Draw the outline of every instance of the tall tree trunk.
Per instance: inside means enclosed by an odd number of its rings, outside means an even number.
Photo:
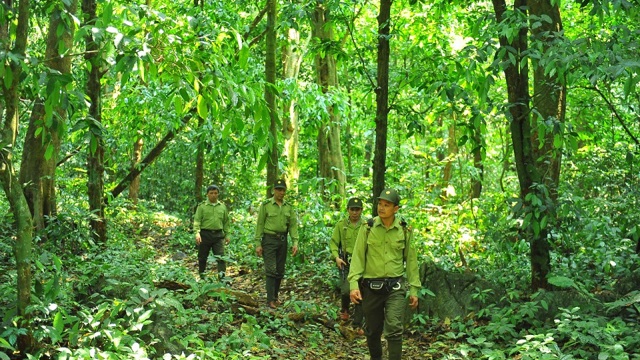
[[[33,237],[33,219],[22,187],[13,165],[13,155],[12,151],[15,147],[18,132],[19,112],[19,94],[18,89],[23,65],[20,60],[10,60],[9,66],[5,68],[4,81],[0,81],[1,96],[0,112],[3,116],[0,131],[0,180],[13,215],[16,232],[16,241],[14,247],[17,275],[17,315],[20,320],[18,326],[27,329],[27,333],[19,336],[18,341],[18,348],[24,358],[36,344],[30,326],[31,316],[26,310],[30,303],[32,278],[31,269],[31,257]],[[27,44],[30,14],[30,0],[20,0],[17,9],[17,24],[14,35],[10,31],[9,22],[0,25],[0,43],[5,46],[0,50],[12,54],[8,59],[24,59]],[[5,0],[2,5],[11,8],[11,2]],[[14,49],[9,47],[13,39]]]
[[[547,276],[551,269],[550,246],[547,237],[548,232],[547,227],[556,226],[556,220],[555,212],[560,171],[562,149],[555,146],[555,137],[563,138],[562,130],[565,119],[566,103],[566,86],[559,82],[556,75],[547,75],[543,65],[536,63],[534,67],[534,88],[533,107],[541,117],[532,116],[532,129],[538,129],[538,121],[554,124],[545,133],[544,138],[540,140],[538,131],[533,132],[531,139],[532,145],[533,159],[539,171],[535,182],[545,186],[540,186],[537,195],[544,202],[546,210],[542,216],[537,220],[540,224],[540,236],[534,236],[531,247],[532,283],[533,288],[549,288]],[[558,5],[552,5],[553,0],[529,0],[530,23],[538,22],[541,17],[550,18],[551,22],[541,21],[539,26],[531,26],[532,38],[543,42],[543,51],[547,51],[563,29]],[[541,148],[538,143],[544,143]]]
[[[341,148],[339,119],[332,105],[327,107],[328,119],[322,123],[318,131],[317,139],[319,159],[318,160],[319,174],[321,178],[320,193],[325,203],[339,209],[345,194],[345,188],[346,178]],[[315,55],[315,64],[318,84],[322,90],[323,94],[327,94],[337,87],[338,83],[335,57],[330,49],[323,54],[319,53]],[[322,47],[331,49],[334,44],[333,28],[330,19],[330,10],[325,7],[324,3],[318,2],[313,13],[313,36],[322,44],[326,44]]]
[[[563,126],[565,121],[566,103],[566,86],[557,78],[557,74],[550,75],[546,74],[544,66],[535,63],[534,72],[534,86],[533,107],[539,115],[532,118],[533,128],[537,129],[540,122],[551,124],[545,133],[544,139],[540,139],[536,131],[532,137],[534,155],[536,159],[544,159],[538,163],[540,167],[545,167],[543,173],[547,174],[543,179],[553,200],[557,199],[557,190],[559,181],[562,151],[554,145],[554,139],[558,137],[563,138]],[[549,0],[529,0],[528,4],[531,17],[530,23],[536,22],[538,26],[531,26],[532,38],[543,42],[543,51],[547,52],[552,45],[561,34],[563,28],[559,8]],[[536,20],[547,16],[552,22]],[[538,146],[541,141],[543,146]]]
[[[390,48],[389,44],[391,0],[380,0],[380,8],[378,18],[378,42],[377,65],[377,86],[375,90],[376,96],[376,136],[374,152],[373,171],[373,200],[374,198],[373,214],[377,216],[377,197],[385,187],[386,157],[389,107],[388,102],[389,61],[390,57]]]
[[[528,30],[526,24],[522,24],[517,36],[510,44],[504,35],[500,37],[500,47],[513,49],[515,64],[509,64],[504,69],[508,92],[509,108],[511,119],[511,132],[515,161],[520,187],[520,196],[524,211],[531,215],[527,224],[526,231],[530,237],[531,289],[549,288],[547,277],[550,271],[550,248],[547,238],[548,230],[544,218],[552,217],[553,200],[544,185],[545,180],[542,174],[546,173],[549,165],[545,165],[544,158],[541,162],[537,155],[537,143],[535,129],[532,125],[529,90],[528,64],[527,59],[520,58],[521,54],[526,54],[528,46],[527,42]],[[505,19],[506,5],[504,0],[492,0],[498,23]],[[526,0],[516,0],[513,9],[526,15],[529,4],[541,9],[535,0],[528,4]],[[545,210],[538,212],[538,207],[531,202],[530,198],[534,198],[545,205]],[[565,99],[559,93],[555,93],[558,101]],[[559,20],[559,15],[547,14],[551,17]],[[541,84],[534,84],[534,88],[540,89]],[[550,4],[546,1],[548,6],[544,8],[550,9]]]
[[[136,167],[140,166],[140,162],[142,157],[142,152],[144,144],[144,141],[142,137],[139,137],[134,143],[132,158],[132,163],[131,170],[134,170]],[[129,186],[128,198],[134,206],[138,204],[140,187],[140,177],[139,175],[134,178]]]
[[[266,52],[265,57],[265,77],[266,83],[264,96],[269,111],[270,119],[270,126],[269,130],[271,141],[269,151],[269,158],[267,164],[267,187],[266,194],[268,198],[271,193],[271,187],[275,182],[279,175],[279,168],[278,164],[279,156],[278,112],[276,102],[275,86],[276,82],[276,53],[277,45],[276,32],[277,4],[277,0],[267,0]]]
[[[66,112],[60,105],[65,96],[63,89],[65,85],[56,80],[57,85],[52,89],[57,94],[47,94],[46,99],[37,99],[32,110],[29,124],[25,139],[24,148],[30,151],[23,151],[20,173],[20,183],[25,184],[25,195],[37,230],[42,230],[45,226],[45,218],[56,215],[55,177],[57,160],[60,149],[60,135],[63,131]],[[66,23],[64,14],[75,14],[77,5],[75,0],[65,4],[65,9],[54,8],[49,23],[45,54],[45,65],[49,68],[64,75],[70,73],[71,65],[71,56],[65,56],[72,48],[72,43],[75,27],[74,23]],[[48,115],[45,110],[45,102],[55,101],[56,98],[58,102],[49,104],[52,111]],[[53,150],[47,154],[49,148]]]
[[[98,242],[104,243],[107,239],[107,230],[104,209],[104,143],[100,129],[92,129],[96,131],[90,131],[91,137],[87,160],[88,176],[87,188],[88,187],[89,208],[92,214],[90,222],[93,238]],[[100,46],[95,41],[90,31],[85,38],[86,46],[85,59],[90,66],[87,75],[86,93],[90,101],[89,116],[96,124],[101,124],[101,86],[100,81],[102,74]],[[85,25],[94,25],[96,20],[96,0],[83,0],[82,7]]]
[[[297,193],[297,184],[299,177],[300,169],[298,161],[299,133],[298,111],[296,107],[296,101],[292,99],[285,104],[283,113],[288,115],[283,117],[284,152],[283,154],[287,160],[287,178],[293,183],[292,187]],[[300,34],[298,30],[291,28],[288,31],[288,40],[283,53],[283,70],[285,81],[297,81],[303,55],[300,43]]]

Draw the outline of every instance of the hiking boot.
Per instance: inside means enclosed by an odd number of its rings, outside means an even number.
[[[278,306],[276,301],[272,301],[268,302],[268,307],[272,309],[276,309],[277,307]]]

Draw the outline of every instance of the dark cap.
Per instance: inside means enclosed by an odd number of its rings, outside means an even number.
[[[362,201],[358,198],[354,197],[354,198],[349,199],[347,206],[348,210],[350,208],[363,208]]]
[[[218,186],[212,184],[207,187],[207,194],[210,191],[215,190],[220,191]]]
[[[395,204],[395,205],[399,205],[400,200],[400,196],[398,195],[397,191],[393,189],[388,188],[384,190],[383,190],[378,198],[379,199],[381,199],[386,200]]]
[[[274,185],[274,189],[276,189],[280,188],[285,189],[287,188],[286,183],[283,179],[280,179],[276,181]]]

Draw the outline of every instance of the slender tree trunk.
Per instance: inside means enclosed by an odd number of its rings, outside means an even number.
[[[277,0],[267,0],[267,17],[266,40],[265,69],[265,78],[266,82],[265,93],[265,101],[269,110],[270,120],[271,118],[269,132],[271,137],[271,141],[269,151],[269,160],[267,163],[267,187],[266,194],[268,198],[271,193],[271,185],[275,183],[279,175],[279,162],[278,119],[278,114],[276,102],[276,96],[274,88],[276,83],[276,55],[277,43],[276,32],[277,4]]]
[[[547,238],[548,229],[541,225],[542,216],[550,215],[548,206],[542,214],[536,214],[536,207],[530,200],[530,194],[547,205],[550,200],[548,192],[543,191],[540,186],[543,182],[544,164],[539,163],[533,144],[535,136],[532,126],[529,90],[528,61],[519,56],[527,53],[528,44],[527,42],[528,30],[524,23],[519,30],[518,35],[510,44],[504,35],[500,37],[500,46],[514,49],[515,55],[515,64],[508,65],[504,69],[508,92],[509,110],[511,117],[510,127],[516,167],[520,186],[520,196],[524,210],[536,216],[531,216],[526,230],[530,237],[531,285],[531,289],[549,288],[547,277],[550,271],[550,250]],[[493,0],[497,21],[501,22],[504,18],[506,7],[504,0]],[[526,0],[515,0],[514,10],[526,14],[528,5]]]
[[[566,86],[557,78],[557,74],[547,75],[543,66],[535,64],[534,71],[534,87],[533,106],[539,115],[532,118],[533,128],[537,129],[540,122],[552,123],[545,133],[544,139],[540,139],[537,132],[533,134],[532,139],[535,159],[545,159],[539,162],[539,166],[547,168],[542,173],[547,174],[543,179],[553,200],[557,199],[557,190],[559,181],[562,152],[553,142],[556,137],[563,138],[563,126],[556,126],[559,124],[563,125],[565,121],[566,103]],[[528,4],[531,16],[536,18],[529,20],[538,24],[531,26],[531,32],[532,38],[543,42],[543,51],[548,51],[552,44],[560,36],[563,29],[560,13],[557,5],[552,5],[550,0],[529,0]],[[542,17],[548,17],[552,21],[537,21]],[[543,146],[538,146],[541,141]]]
[[[292,183],[292,189],[297,193],[297,184],[299,177],[300,169],[298,161],[299,133],[298,111],[296,107],[296,101],[292,99],[285,104],[283,113],[289,114],[283,118],[284,152],[283,154],[287,160],[287,177]],[[300,34],[298,30],[290,28],[288,32],[288,40],[283,53],[283,70],[285,81],[297,81],[299,72],[303,56],[303,53],[300,42]]]
[[[10,32],[9,21],[0,25],[0,41],[5,47],[0,50],[12,54],[8,59],[20,59],[9,61],[9,66],[5,68],[4,78],[0,83],[0,92],[2,96],[0,104],[0,113],[3,117],[0,129],[0,180],[13,215],[16,232],[16,239],[14,247],[17,275],[17,303],[18,327],[27,329],[27,333],[18,336],[18,348],[24,358],[36,345],[31,329],[31,316],[26,310],[30,304],[32,280],[31,267],[31,259],[33,235],[33,221],[26,197],[13,165],[13,155],[12,151],[15,147],[18,131],[19,95],[18,88],[21,76],[24,56],[27,44],[30,14],[30,0],[21,0],[17,6],[17,24],[14,35]],[[2,6],[11,7],[11,1],[4,1]],[[14,49],[9,47],[13,39]]]
[[[64,85],[58,79],[57,85],[53,90],[57,94],[49,94],[46,99],[37,99],[32,110],[29,124],[25,139],[24,148],[30,151],[23,151],[20,173],[20,183],[25,184],[25,194],[37,229],[42,230],[45,226],[45,218],[56,215],[55,176],[57,159],[60,149],[60,135],[66,116],[65,110],[61,108],[60,103],[66,96],[63,89]],[[45,63],[48,68],[63,74],[69,74],[71,67],[71,57],[64,54],[70,52],[75,28],[74,23],[66,23],[64,13],[75,14],[78,1],[65,2],[65,9],[54,8],[50,18],[45,54]],[[49,104],[52,110],[48,115],[45,110],[45,102],[55,101],[59,102]],[[49,147],[54,151],[48,152]]]
[[[323,122],[318,130],[317,140],[319,157],[318,162],[321,184],[320,193],[325,203],[339,209],[345,194],[345,188],[346,178],[341,147],[339,119],[332,106],[327,109],[329,113],[327,121]],[[322,54],[318,53],[315,58],[315,64],[318,83],[324,94],[331,92],[338,86],[337,74],[335,57],[330,50]],[[318,39],[320,43],[330,45],[334,42],[333,29],[330,20],[330,10],[325,7],[323,3],[318,2],[313,13],[313,36]]]
[[[389,44],[391,0],[380,0],[380,8],[378,18],[378,42],[377,65],[377,86],[375,90],[376,96],[376,136],[374,152],[373,171],[373,197],[374,201],[373,214],[377,216],[377,197],[385,187],[386,157],[388,125],[388,115],[389,111],[388,98],[389,66],[390,52],[390,48]]]
[[[91,144],[89,148],[87,161],[88,173],[88,183],[87,181],[89,204],[89,209],[93,215],[90,221],[93,236],[96,241],[102,243],[106,242],[107,238],[107,231],[106,220],[104,210],[105,205],[104,200],[104,142],[100,131],[90,131],[91,137]],[[101,57],[100,46],[95,41],[90,31],[85,38],[86,46],[86,50],[85,59],[90,66],[87,73],[87,79],[86,90],[90,103],[89,112],[88,116],[97,124],[101,124],[101,86],[100,81],[102,76],[101,67]],[[95,24],[96,18],[96,0],[83,0],[82,9],[85,17],[84,21],[85,25],[91,25]]]
[[[142,137],[139,137],[134,144],[132,158],[132,164],[131,169],[132,171],[139,165],[142,157],[142,152],[144,144],[144,141]],[[140,187],[140,176],[136,176],[132,181],[129,187],[128,198],[134,206],[138,204]]]

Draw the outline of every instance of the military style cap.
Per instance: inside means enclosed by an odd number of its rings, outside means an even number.
[[[354,198],[349,199],[347,206],[348,210],[350,208],[363,208],[362,201],[358,198],[354,197]]]
[[[280,188],[285,189],[287,188],[286,183],[283,179],[279,179],[275,182],[274,187],[274,189],[276,189]]]
[[[386,200],[395,204],[395,205],[399,205],[400,200],[400,196],[398,195],[397,191],[393,189],[388,188],[384,190],[383,190],[378,198],[379,199],[381,199]]]

